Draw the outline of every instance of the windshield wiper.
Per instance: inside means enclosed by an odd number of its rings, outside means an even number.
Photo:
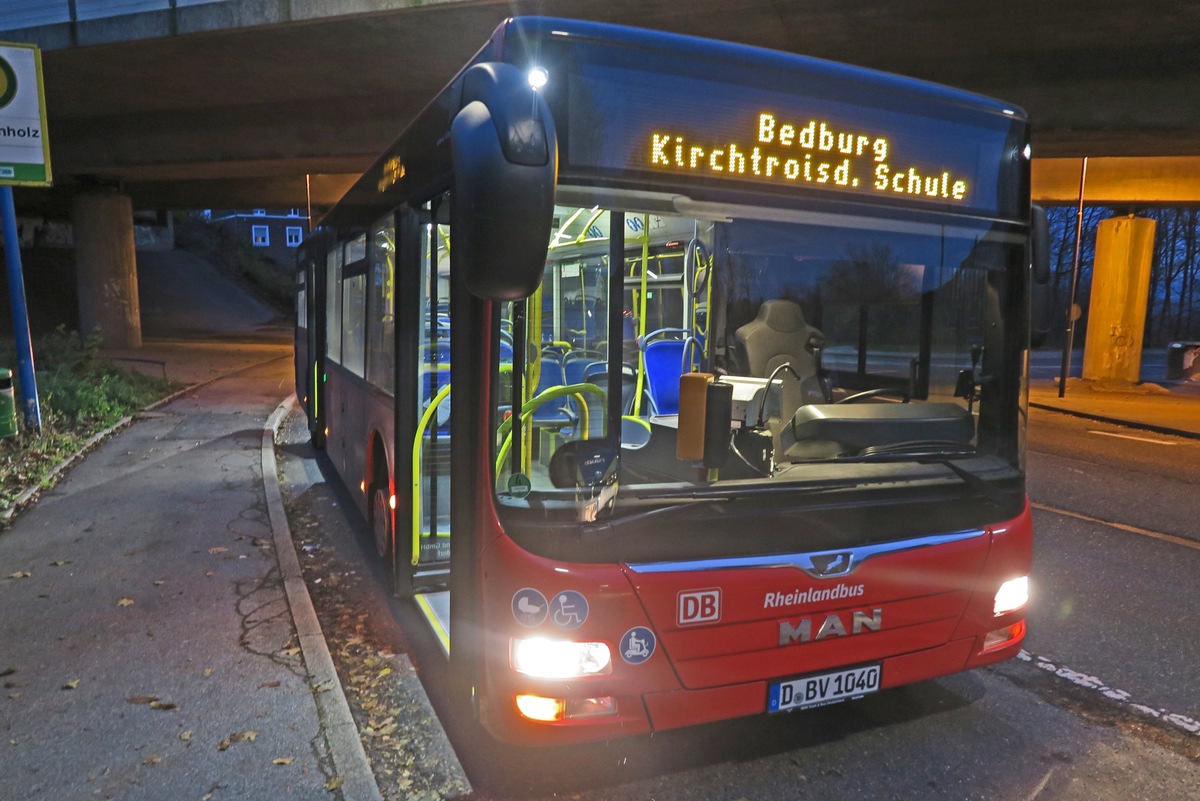
[[[967,487],[984,496],[995,506],[1001,505],[1002,493],[998,487],[956,463],[956,460],[977,456],[975,448],[959,441],[947,440],[921,440],[893,443],[865,448],[855,456],[839,457],[836,462],[887,462],[912,461],[922,464],[933,464],[944,466],[960,478]]]
[[[734,486],[724,485],[716,487],[692,488],[643,492],[638,492],[632,496],[639,500],[731,501],[740,498],[803,491],[817,493],[829,490],[837,490],[858,487],[862,482],[857,479],[834,479],[783,481],[776,479],[772,481],[749,480]]]
[[[976,455],[976,450],[971,446],[955,440],[917,440],[869,446],[853,456],[837,457],[838,462],[903,461],[920,461],[932,458],[937,459],[962,458]]]

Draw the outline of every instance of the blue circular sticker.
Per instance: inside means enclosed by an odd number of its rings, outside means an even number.
[[[515,619],[523,626],[531,628],[538,626],[546,620],[548,609],[548,605],[543,594],[535,588],[524,588],[517,591],[512,598],[512,612]]]
[[[556,627],[569,630],[577,628],[588,618],[589,606],[587,600],[581,593],[571,590],[565,590],[554,596],[550,603],[550,611],[551,619]]]
[[[653,655],[656,645],[655,633],[647,627],[637,626],[626,632],[621,639],[619,647],[621,656],[624,661],[632,665],[637,665],[646,661]]]

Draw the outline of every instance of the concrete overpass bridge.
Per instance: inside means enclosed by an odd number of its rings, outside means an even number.
[[[117,226],[129,208],[297,207],[332,204],[508,15],[534,13],[608,21],[736,41],[852,63],[955,85],[1025,106],[1034,123],[1035,198],[1069,203],[1077,199],[1080,159],[1090,157],[1087,197],[1092,202],[1200,203],[1200,3],[1161,0],[1048,3],[1043,0],[912,0],[850,4],[840,0],[252,0],[6,0],[0,8],[0,41],[34,42],[42,47],[55,189],[19,192],[20,210],[75,214],[77,230],[101,232]],[[111,207],[113,190],[126,200]]]

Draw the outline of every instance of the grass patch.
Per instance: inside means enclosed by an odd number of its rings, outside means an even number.
[[[23,426],[23,416],[18,407],[16,436],[0,440],[0,509],[9,508],[23,491],[34,486],[50,486],[56,467],[82,449],[91,437],[128,415],[163,397],[178,388],[176,382],[123,369],[100,354],[98,337],[82,339],[76,334],[60,328],[52,333],[34,340],[34,354],[42,427],[40,436]],[[22,397],[16,374],[17,362],[12,342],[0,342],[0,365],[13,370],[15,397]]]

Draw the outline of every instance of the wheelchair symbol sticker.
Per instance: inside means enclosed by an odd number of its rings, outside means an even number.
[[[577,628],[582,625],[587,618],[589,611],[589,606],[587,601],[581,593],[570,590],[565,590],[554,596],[550,603],[550,611],[551,619],[556,627],[569,630]]]
[[[625,633],[621,639],[619,647],[622,659],[628,664],[637,665],[646,661],[653,655],[656,645],[656,639],[653,631],[645,627],[639,626],[631,629]]]
[[[535,588],[523,588],[515,593],[512,600],[512,610],[514,618],[523,626],[531,628],[538,626],[545,621],[548,611],[548,604],[543,594]]]

